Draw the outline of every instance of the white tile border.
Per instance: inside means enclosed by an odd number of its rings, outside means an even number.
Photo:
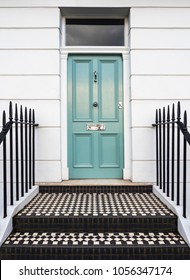
[[[183,214],[183,211],[182,206],[178,206],[177,207],[176,202],[172,201],[171,200],[170,198],[166,196],[166,194],[161,191],[158,186],[153,186],[153,192],[165,205],[177,215],[178,219],[178,230],[181,235],[190,247],[190,217],[184,218],[182,212]]]
[[[15,215],[27,205],[39,192],[39,186],[34,186],[25,196],[15,203],[16,204],[12,206],[8,206],[7,213],[7,217],[5,218],[0,218],[0,247],[2,244],[12,231],[13,227],[13,216]]]

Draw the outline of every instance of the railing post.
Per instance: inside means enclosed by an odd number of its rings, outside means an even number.
[[[31,189],[32,185],[32,134],[31,127],[32,123],[31,108],[29,111],[29,189]]]
[[[170,108],[168,105],[167,116],[167,195],[169,198],[170,192]]]
[[[28,190],[28,133],[27,129],[28,131],[27,114],[27,109],[25,106],[25,191],[27,194]]]
[[[163,109],[163,191],[165,194],[165,106]]]
[[[19,148],[18,127],[18,112],[17,103],[15,106],[15,165],[16,181],[16,199],[18,202],[19,198]]]
[[[159,166],[160,180],[160,189],[162,189],[162,132],[161,121],[162,123],[161,118],[161,109],[159,109],[159,121],[158,119],[159,127],[159,164],[160,162]]]
[[[6,136],[3,141],[3,216],[4,218],[7,217],[7,164],[6,147]],[[6,114],[4,110],[3,112],[3,121],[2,126],[3,124],[3,131],[4,129],[6,133],[5,127],[6,123]]]
[[[32,169],[33,171],[32,182],[34,186],[35,184],[35,112],[33,109],[32,116],[33,129],[32,134],[33,136],[32,139],[33,137],[32,142],[32,146],[33,156],[32,154],[33,165]]]
[[[172,157],[171,161],[172,159],[171,166],[171,200],[174,201],[174,179],[175,163],[175,108],[173,103],[172,112]]]
[[[21,151],[20,156],[21,164],[20,162],[21,178],[21,195],[23,198],[24,194],[24,155],[23,138],[23,114],[22,105],[20,108],[20,153]]]
[[[12,126],[11,124],[10,131],[10,204],[12,205],[14,204],[14,200],[13,185],[13,133]],[[12,124],[13,119],[12,102],[10,102],[9,105],[9,120]]]
[[[158,157],[159,159],[158,150],[158,110],[156,110],[155,122],[156,126],[156,183],[158,187],[159,184],[159,161]]]
[[[178,125],[177,130],[177,205],[180,205],[180,129]],[[180,102],[178,102],[177,109],[177,121],[179,124],[181,117],[181,113]]]
[[[183,154],[183,217],[186,218],[186,169],[187,165],[186,167],[187,161],[187,143],[185,137],[184,137]],[[185,110],[184,115],[184,124],[186,130],[187,128],[187,113]]]

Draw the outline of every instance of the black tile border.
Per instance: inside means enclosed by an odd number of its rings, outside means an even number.
[[[156,247],[154,246],[134,246],[130,247],[124,246],[119,248],[115,246],[94,248],[95,247],[79,247],[81,248],[71,247],[64,248],[56,247],[41,247],[43,246],[33,247],[35,246],[20,247],[17,250],[12,246],[1,248],[0,257],[1,260],[17,260],[21,259],[26,260],[75,260],[126,260],[150,260],[148,259],[157,260],[190,260],[190,249],[186,246],[175,247],[169,246]]]
[[[177,221],[176,217],[135,217],[99,217],[101,216],[93,217],[35,217],[20,217],[18,216],[14,218],[14,232],[18,231],[23,232],[32,231],[45,232],[43,231],[54,232],[59,232],[63,231],[70,232],[82,232],[91,231],[95,232],[122,231],[136,231],[144,231],[149,232],[154,231],[158,231],[162,230],[164,232],[172,231],[177,232]]]
[[[116,193],[114,192],[121,193],[125,192],[138,193],[151,193],[152,191],[152,185],[142,185],[134,186],[128,185],[120,186],[122,185],[114,186],[107,186],[102,185],[98,186],[92,186],[88,185],[81,186],[75,185],[77,186],[54,186],[48,185],[50,186],[39,186],[39,192],[42,193],[74,193],[72,192],[79,193]]]

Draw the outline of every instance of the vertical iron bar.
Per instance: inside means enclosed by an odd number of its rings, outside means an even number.
[[[183,155],[183,217],[186,218],[186,170],[187,166],[186,168],[187,160],[187,143],[185,137],[184,138]],[[185,110],[184,115],[184,123],[186,130],[187,128],[187,113]]]
[[[11,125],[9,133],[10,137],[10,205],[13,205],[14,204],[14,200],[13,185],[13,134],[12,125]],[[12,102],[10,102],[9,105],[9,120],[12,124],[13,118],[13,113],[12,106]]]
[[[172,112],[172,154],[171,171],[171,200],[174,201],[174,179],[175,163],[175,108],[173,103]]]
[[[155,125],[156,123],[156,183],[158,187],[159,183],[159,161],[158,157],[159,159],[158,150],[159,152],[158,147],[158,110],[156,110]]]
[[[162,189],[162,129],[161,125],[162,127],[161,122],[161,109],[159,109],[159,121],[158,119],[159,125],[159,163],[160,179],[160,189]]]
[[[32,185],[32,161],[31,163],[32,159],[32,133],[31,129],[32,121],[31,116],[32,118],[31,113],[31,108],[29,111],[29,189],[31,189]]]
[[[170,108],[168,105],[167,116],[167,196],[171,195],[170,194]]]
[[[6,148],[6,136],[3,141],[3,204],[4,202],[3,207],[3,217],[5,218],[7,215],[7,165]],[[6,133],[5,125],[6,123],[6,114],[4,110],[3,112],[3,128]]]
[[[18,131],[18,112],[17,103],[15,106],[15,162],[16,166],[15,164],[16,181],[16,199],[18,202],[19,198],[19,148]]]
[[[31,130],[33,130],[32,133],[33,137],[32,138],[32,153],[33,151],[32,156],[32,162],[33,160],[32,168],[33,172],[32,181],[33,185],[35,185],[35,112],[33,109],[32,116],[33,129]]]
[[[28,133],[27,129],[28,131],[27,116],[27,109],[25,106],[25,191],[27,194],[28,190]]]
[[[165,119],[165,106],[163,109],[163,191],[165,194],[165,122],[166,124]]]
[[[177,130],[177,205],[180,205],[180,129],[178,125]],[[178,102],[177,109],[177,122],[180,122],[181,117],[181,113],[180,102]]]
[[[20,150],[21,152],[20,157],[21,161],[20,165],[21,175],[21,195],[23,198],[24,194],[24,154],[23,139],[23,114],[22,105],[20,108]]]

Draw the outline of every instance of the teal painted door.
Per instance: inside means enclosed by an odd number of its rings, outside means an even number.
[[[123,174],[123,113],[122,106],[123,102],[122,85],[122,60],[120,56],[74,56],[70,56],[68,60],[68,155],[69,179],[86,178],[122,178]]]

